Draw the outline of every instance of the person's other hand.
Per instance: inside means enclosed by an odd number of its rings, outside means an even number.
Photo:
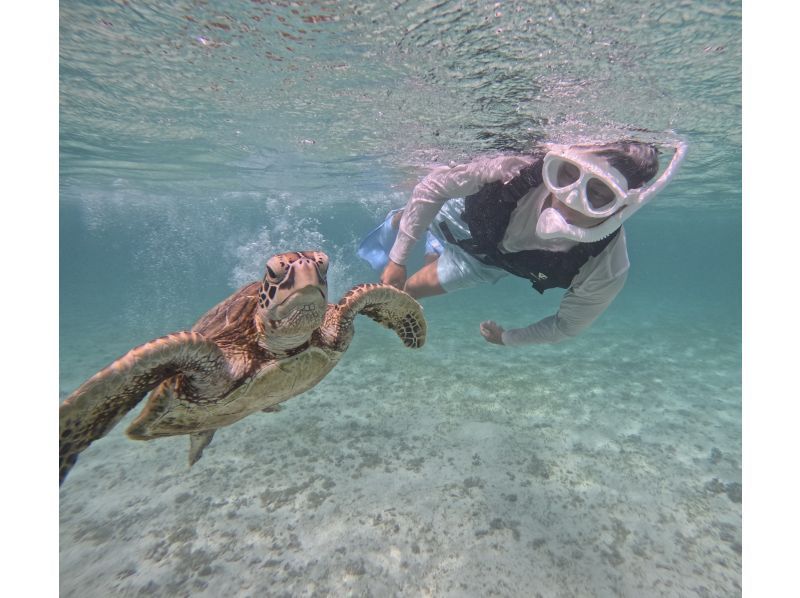
[[[389,260],[379,280],[384,284],[388,284],[402,290],[403,289],[407,278],[405,266],[397,264],[391,260]]]
[[[480,332],[487,342],[502,345],[503,343],[502,338],[503,328],[494,321],[486,321],[480,324]]]

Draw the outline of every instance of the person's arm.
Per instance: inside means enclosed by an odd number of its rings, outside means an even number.
[[[396,265],[405,265],[411,249],[416,242],[424,237],[425,232],[446,201],[453,198],[466,196],[476,192],[487,183],[499,180],[506,182],[518,174],[522,168],[532,163],[533,158],[529,156],[499,156],[501,157],[479,159],[470,163],[449,167],[440,167],[435,169],[414,188],[412,195],[403,212],[396,240],[389,254],[389,259]]]
[[[572,286],[563,297],[557,313],[547,317],[525,328],[505,330],[493,322],[486,322],[481,325],[481,333],[487,341],[510,346],[532,344],[553,344],[576,336],[588,328],[609,306],[625,284],[629,267],[624,231],[621,231],[618,237],[599,255],[583,267],[577,276]]]

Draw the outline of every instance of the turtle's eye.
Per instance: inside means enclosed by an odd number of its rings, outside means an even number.
[[[285,276],[285,272],[286,270],[282,265],[273,263],[271,264],[268,263],[266,266],[266,274],[265,278],[269,281],[274,282],[280,282]]]
[[[311,256],[317,266],[318,272],[324,277],[328,271],[329,263],[328,256],[320,252],[316,252]]]

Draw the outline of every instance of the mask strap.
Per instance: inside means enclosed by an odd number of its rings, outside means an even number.
[[[668,166],[659,178],[653,183],[640,191],[635,190],[630,193],[637,195],[633,199],[633,203],[641,205],[648,201],[665,187],[673,176],[686,156],[687,146],[685,142],[680,141],[676,146],[674,154]]]

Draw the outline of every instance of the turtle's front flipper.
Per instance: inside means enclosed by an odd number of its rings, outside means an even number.
[[[362,284],[354,287],[346,293],[336,306],[331,306],[326,315],[325,328],[334,332],[331,342],[336,347],[346,346],[353,334],[352,323],[357,314],[362,314],[395,332],[407,347],[418,348],[424,344],[426,336],[426,323],[421,305],[408,294],[389,285],[381,284]]]
[[[179,374],[184,376],[187,388],[191,388],[199,396],[218,396],[229,388],[232,383],[226,358],[216,344],[196,332],[178,332],[154,340],[135,348],[90,378],[69,396],[60,407],[60,483],[62,483],[80,453],[95,440],[102,437],[151,390],[163,381]]]

